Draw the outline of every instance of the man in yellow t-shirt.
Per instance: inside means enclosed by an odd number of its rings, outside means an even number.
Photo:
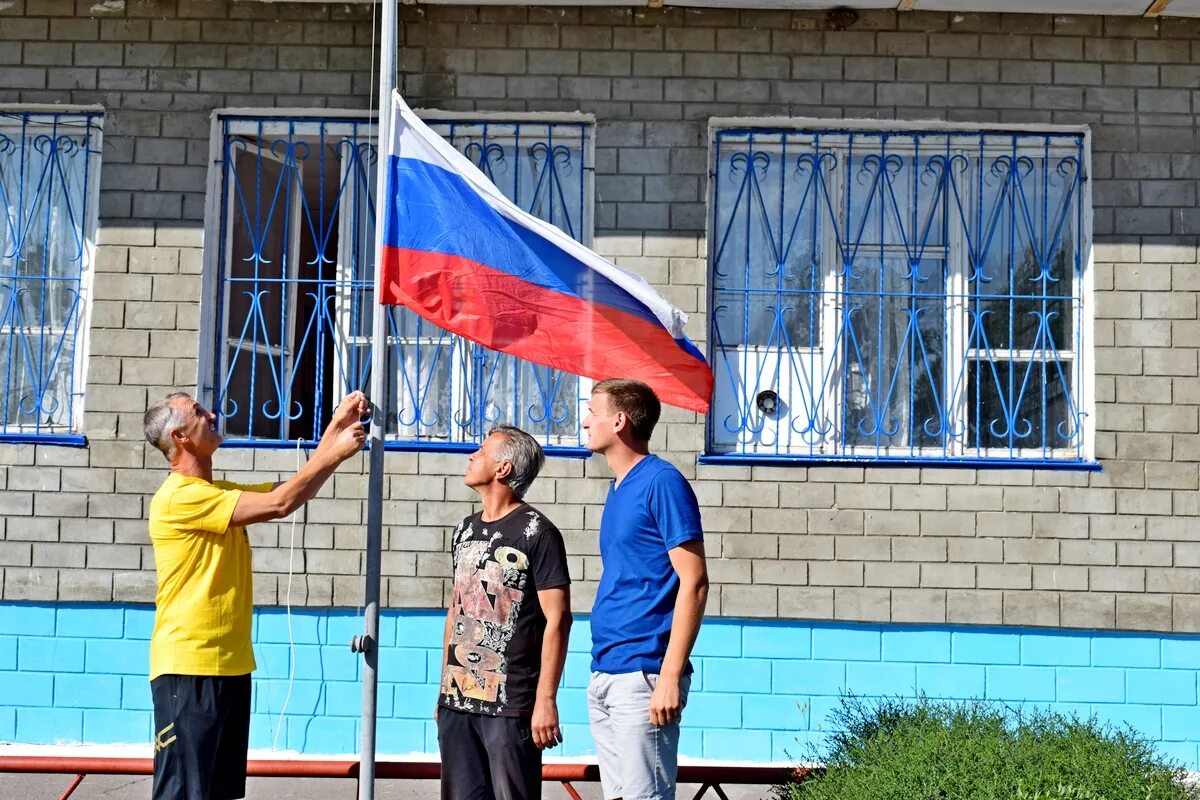
[[[171,473],[151,500],[148,523],[158,576],[155,623],[150,645],[150,675],[155,721],[153,800],[233,800],[244,797],[250,714],[250,674],[255,668],[251,639],[253,587],[247,524],[286,517],[313,497],[341,463],[362,449],[366,435],[361,420],[368,408],[365,396],[357,391],[343,400],[308,463],[288,482],[246,485],[212,480],[212,456],[221,443],[215,415],[185,393],[174,393],[151,405],[144,415],[144,436],[170,461]]]

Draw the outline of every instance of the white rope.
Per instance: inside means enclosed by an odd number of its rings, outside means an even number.
[[[291,526],[289,553],[288,578],[285,600],[286,615],[289,639],[289,670],[288,687],[277,723],[273,741],[272,749],[278,750],[278,741],[294,685],[296,658],[296,651],[293,632],[291,594],[294,571],[295,536],[299,510],[293,514]],[[372,3],[372,15],[370,52],[374,64],[376,51],[377,3]],[[368,97],[375,98],[375,70],[371,69]],[[297,441],[297,454],[296,473],[301,470],[301,447],[304,440],[300,437]],[[374,119],[377,127],[382,108],[376,103],[370,107],[375,112]],[[365,559],[360,559],[360,576],[365,580]],[[361,619],[365,612],[365,604],[360,602],[358,611]],[[377,140],[377,158],[382,156],[381,150],[382,144]],[[356,234],[361,237],[365,236],[366,230],[364,225]],[[366,459],[361,460],[360,474],[365,467]],[[373,310],[377,313],[383,310],[377,307]]]
[[[286,616],[289,639],[289,672],[287,692],[280,712],[273,740],[272,749],[276,751],[285,715],[292,693],[295,674],[296,652],[293,630],[291,594],[294,571],[295,534],[300,509],[297,509],[292,515],[289,551],[288,574],[285,602]],[[301,470],[301,458],[303,438],[299,438],[297,442],[296,459],[296,474]]]
[[[370,47],[372,69],[369,78],[369,95],[376,131],[376,158],[386,158],[385,144],[378,140],[378,127],[383,108],[379,105],[375,88],[375,79],[378,72],[376,65],[377,52],[376,29],[381,23],[377,14],[380,3],[372,2],[371,42]],[[364,551],[359,560],[359,585],[364,587],[366,578],[366,555]],[[365,625],[365,588],[358,604],[358,620]],[[361,238],[359,252],[375,254],[375,242],[366,243]],[[386,307],[377,304],[372,293],[371,298],[373,313],[387,313]],[[361,476],[367,476],[368,458],[359,458]],[[375,235],[381,235],[380,213],[377,209],[376,220],[377,229]],[[364,225],[358,234],[365,237],[366,230]],[[372,368],[377,368],[373,363]]]

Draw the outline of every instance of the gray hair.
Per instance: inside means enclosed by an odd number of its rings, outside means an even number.
[[[538,475],[545,461],[544,453],[540,444],[529,434],[519,428],[509,425],[497,425],[488,430],[488,436],[499,434],[503,441],[498,450],[497,461],[509,461],[512,465],[512,471],[507,485],[517,498],[522,498]]]
[[[180,398],[192,399],[190,395],[184,392],[173,392],[152,404],[145,412],[143,418],[144,435],[147,441],[162,453],[169,461],[174,453],[174,444],[170,436],[172,431],[184,424],[184,416],[174,401]]]

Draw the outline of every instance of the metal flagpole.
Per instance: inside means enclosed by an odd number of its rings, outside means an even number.
[[[384,474],[384,447],[389,399],[387,331],[388,313],[379,300],[383,279],[383,233],[387,204],[387,177],[391,142],[392,96],[396,82],[397,46],[397,0],[382,0],[378,119],[377,128],[377,166],[374,293],[370,397],[372,404],[370,441],[366,547],[365,614],[365,634],[352,646],[364,656],[362,725],[358,800],[375,800],[376,730],[382,531],[382,505]]]

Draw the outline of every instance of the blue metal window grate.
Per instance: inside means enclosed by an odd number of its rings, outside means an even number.
[[[0,441],[78,444],[83,390],[87,297],[95,244],[97,183],[100,158],[102,117],[100,112],[21,110],[0,110],[0,211],[4,214],[0,235],[0,384],[3,388],[3,402],[0,406]]]
[[[267,446],[318,439],[333,407],[345,393],[370,384],[374,261],[376,150],[374,125],[368,119],[229,116],[221,117],[219,221],[210,383],[206,387],[230,442]],[[492,424],[504,422],[521,426],[561,453],[581,448],[580,409],[586,401],[580,379],[491,351],[441,330],[404,308],[388,308],[390,398],[387,427],[390,446],[418,449],[459,449],[472,447]],[[590,122],[436,119],[429,123],[478,166],[518,205],[586,243],[590,235]]]
[[[708,424],[708,460],[740,459],[1039,465],[1088,465],[1086,268],[1087,260],[1085,139],[1081,133],[842,130],[800,127],[793,129],[725,128],[716,131],[713,150],[710,309],[710,347],[717,385]]]

